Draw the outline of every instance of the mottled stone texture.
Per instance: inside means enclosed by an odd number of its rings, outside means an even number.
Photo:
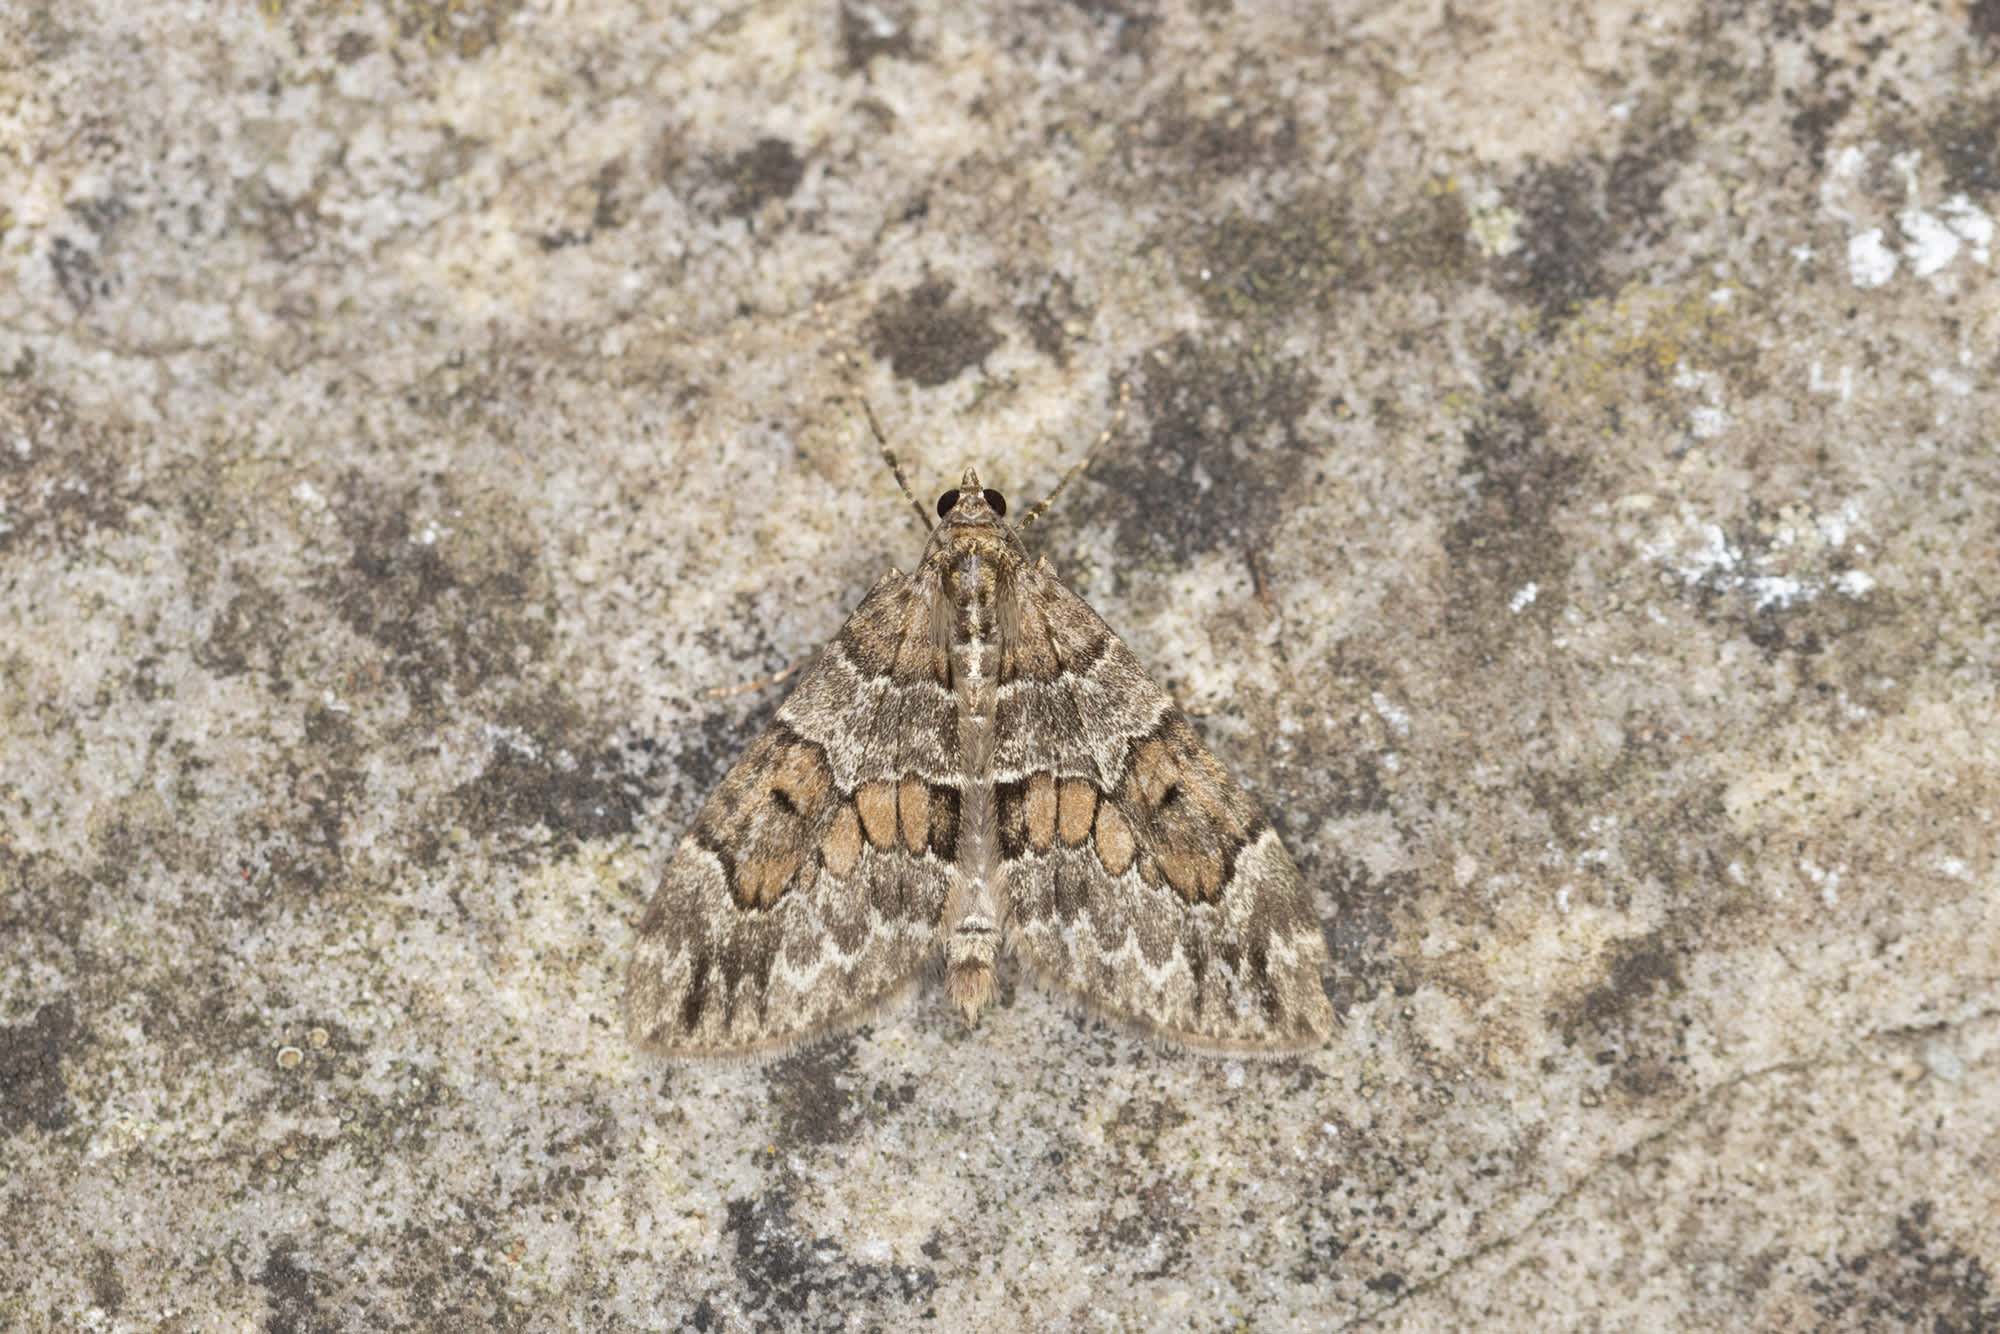
[[[1991,1329],[2000,1323],[2000,725],[2000,285],[2000,7],[1973,5],[1184,4],[612,6],[589,0],[134,6],[25,0],[0,10],[0,1324],[10,1329],[831,1328],[1051,1329]],[[801,659],[920,537],[859,413],[866,395],[928,502],[967,463],[1025,507],[1109,419],[1128,381],[1130,421],[1031,538],[1167,685],[1294,848],[1327,928],[1341,1026],[1323,1052],[1267,1066],[1164,1055],[1010,982],[973,1032],[935,994],[776,1066],[668,1072],[634,1062],[617,1007],[632,930],[668,851],[780,692],[721,693]]]

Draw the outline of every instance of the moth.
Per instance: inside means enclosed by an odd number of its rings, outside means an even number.
[[[1217,1054],[1276,1055],[1320,1046],[1336,1022],[1321,980],[1328,954],[1310,896],[1273,828],[1107,624],[1040,559],[1031,560],[1002,497],[970,467],[936,502],[937,521],[914,573],[887,572],[802,673],[789,698],[708,800],[673,856],[640,925],[626,983],[628,1035],[641,1051],[686,1061],[775,1055],[876,1016],[941,967],[945,992],[971,1025],[994,994],[998,955],[1012,950],[1041,982],[1122,1025],[1177,1045]]]

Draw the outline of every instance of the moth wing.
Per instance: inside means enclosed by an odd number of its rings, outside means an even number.
[[[1295,866],[1257,806],[1200,741],[1181,712],[1095,612],[1040,564],[1022,572],[1000,607],[1002,642],[995,773],[1002,856],[1009,858],[1010,936],[1038,976],[1113,1018],[1176,1043],[1212,1051],[1272,1054],[1318,1047],[1336,1024],[1320,976],[1327,962],[1323,931]]]
[[[627,977],[626,1014],[629,1036],[641,1050],[680,1059],[730,1058],[780,1052],[868,1018],[906,992],[935,951],[956,827],[956,717],[944,679],[948,607],[918,582],[892,571],[871,590],[835,639],[822,648],[772,722],[712,794],[673,856],[641,923]]]

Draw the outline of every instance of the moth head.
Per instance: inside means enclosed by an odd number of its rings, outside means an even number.
[[[969,465],[963,473],[960,485],[941,494],[936,503],[936,512],[940,519],[948,518],[956,512],[962,517],[975,520],[989,513],[995,520],[1005,518],[1006,502],[1002,493],[990,488],[982,488],[975,468]]]

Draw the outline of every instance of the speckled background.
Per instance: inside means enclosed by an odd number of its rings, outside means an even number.
[[[499,1],[176,6],[10,0],[0,13],[0,1317],[7,1329],[1990,1329],[2000,1327],[2000,740],[1994,691],[2000,640],[1999,4],[1155,4],[623,6]],[[972,460],[1020,505],[1043,494],[1107,420],[1124,381],[1132,416],[1033,543],[1108,617],[1269,809],[1315,887],[1343,1026],[1312,1058],[1250,1065],[1163,1054],[1013,985],[975,1031],[930,995],[843,1039],[767,1067],[662,1070],[635,1063],[620,1029],[620,981],[632,929],[672,843],[782,692],[723,693],[803,659],[922,537],[864,430],[865,393],[929,495]]]

